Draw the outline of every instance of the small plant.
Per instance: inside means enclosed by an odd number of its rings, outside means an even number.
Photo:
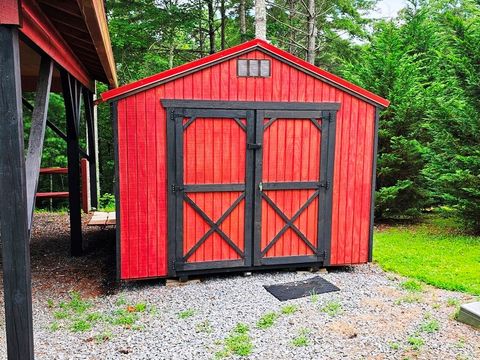
[[[458,299],[454,298],[448,298],[447,301],[447,305],[450,307],[455,307],[460,306],[460,301]]]
[[[86,320],[82,319],[80,319],[73,322],[70,329],[74,332],[85,332],[91,330],[92,326],[91,323]]]
[[[388,344],[391,349],[394,350],[399,350],[400,348],[400,344],[399,344],[396,342],[389,342],[389,344]]]
[[[440,326],[437,320],[434,319],[427,322],[425,322],[420,326],[420,330],[427,333],[433,333],[439,331],[440,327]]]
[[[318,294],[314,291],[316,290],[312,290],[310,294],[310,301],[314,304],[316,304],[318,302],[319,298]]]
[[[456,347],[459,348],[464,348],[465,346],[465,339],[463,338],[459,338],[456,344]]]
[[[209,321],[207,320],[205,320],[205,321],[197,323],[195,329],[196,327],[196,332],[210,333],[214,330],[213,329]]]
[[[98,344],[103,343],[109,340],[113,337],[113,334],[109,331],[105,331],[103,332],[95,335],[94,338],[95,342]]]
[[[134,304],[134,308],[136,312],[145,312],[147,308],[147,304],[143,302],[139,303],[138,302],[135,306]]]
[[[253,345],[250,339],[248,326],[246,324],[238,323],[227,338],[224,341],[224,349],[223,349],[215,354],[215,358],[224,358],[229,356],[233,354],[244,357],[250,355],[253,349]]]
[[[399,285],[404,289],[410,292],[422,292],[423,290],[423,284],[415,280],[411,279],[403,282]]]
[[[412,303],[416,303],[421,302],[422,298],[420,294],[409,294],[407,295],[402,297],[396,300],[395,301],[395,305],[400,305],[404,303],[408,303],[408,304]]]
[[[189,309],[182,311],[178,313],[178,317],[181,319],[186,319],[190,317],[194,316],[195,312],[193,309]]]
[[[119,309],[115,311],[114,311],[113,315],[110,319],[110,323],[113,325],[117,325],[122,326],[129,328],[130,328],[135,324],[138,319],[138,315],[134,312],[129,312],[128,310],[124,309]]]
[[[64,310],[58,310],[53,313],[54,318],[58,320],[65,319],[69,317],[69,315],[68,311]]]
[[[54,308],[55,306],[54,301],[50,299],[48,299],[47,302],[47,307],[50,308]]]
[[[274,324],[278,317],[278,314],[274,312],[269,312],[265,314],[258,320],[256,327],[262,329],[266,329],[274,325]]]
[[[454,320],[458,320],[458,318],[460,311],[460,306],[458,306],[458,308],[457,306],[455,310],[450,316],[450,318]]]
[[[309,345],[308,334],[309,334],[309,330],[307,329],[302,329],[301,331],[300,329],[299,335],[295,337],[292,341],[292,345],[296,347],[304,347]]]
[[[55,321],[51,323],[49,327],[50,331],[54,332],[60,329],[60,326],[58,322],[56,321]]]
[[[329,301],[331,302],[327,302],[321,309],[321,311],[326,313],[331,316],[335,316],[339,314],[343,311],[341,304],[337,301]]]
[[[424,340],[421,338],[417,336],[410,336],[407,341],[411,345],[412,349],[417,350],[419,350],[424,344]]]
[[[116,306],[123,306],[127,304],[126,298],[122,295],[117,299],[116,303],[115,301]]]
[[[434,303],[432,306],[432,308],[437,310],[438,309],[442,306],[438,303]]]
[[[290,304],[291,305],[286,305],[281,308],[281,313],[285,315],[288,315],[293,314],[298,311],[298,307],[296,305]]]

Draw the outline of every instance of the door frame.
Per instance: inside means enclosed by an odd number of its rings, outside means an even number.
[[[254,121],[247,121],[246,178],[245,185],[247,194],[247,182],[251,182],[251,186],[256,190],[250,189],[250,193],[257,193],[258,187],[257,178],[259,172],[261,182],[261,172],[256,171],[257,163],[262,162],[261,151],[257,151],[261,145],[258,141],[256,134],[259,123],[263,126],[263,118],[259,122],[259,116],[264,116],[265,111],[321,111],[323,116],[328,117],[328,122],[322,120],[322,127],[327,123],[328,140],[327,153],[327,181],[332,184],[333,174],[335,143],[335,131],[336,115],[340,107],[340,103],[332,102],[279,102],[243,101],[194,100],[160,99],[161,104],[166,111],[167,133],[167,229],[168,276],[176,276],[178,272],[194,270],[224,269],[238,266],[244,268],[259,267],[255,262],[255,233],[261,224],[257,223],[256,208],[261,214],[261,208],[257,207],[257,196],[252,194],[251,203],[245,202],[245,223],[252,222],[250,234],[246,233],[244,236],[245,242],[244,257],[250,256],[249,265],[235,264],[230,261],[215,261],[200,263],[198,264],[208,264],[208,267],[198,266],[194,263],[185,268],[178,263],[179,252],[183,256],[183,247],[179,249],[177,245],[177,238],[179,234],[183,239],[183,232],[177,233],[177,217],[181,208],[182,214],[180,214],[181,226],[183,225],[183,206],[177,206],[179,201],[184,201],[183,197],[177,196],[173,188],[177,183],[177,166],[176,149],[181,145],[183,154],[183,145],[176,142],[177,124],[176,117],[184,117],[183,109],[236,110],[253,111]],[[325,191],[325,208],[328,212],[323,225],[324,233],[322,245],[325,249],[330,249],[331,235],[332,201],[332,185],[329,191]],[[289,258],[282,257],[271,261],[268,265],[304,263],[302,256],[293,256]],[[321,261],[323,265],[328,265],[330,261],[330,251],[326,251],[324,259],[315,258],[316,261]],[[251,239],[247,250],[247,237]],[[317,242],[319,247],[322,240],[319,237]],[[254,169],[249,169],[248,164],[252,164]],[[322,142],[322,161],[324,151]],[[236,260],[242,262],[247,259]],[[320,193],[319,204],[322,198]],[[183,156],[181,162],[183,169]],[[322,128],[322,140],[324,135]],[[249,149],[248,144],[252,145]]]

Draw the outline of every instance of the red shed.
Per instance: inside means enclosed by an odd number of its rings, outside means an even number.
[[[115,125],[117,156],[117,225],[119,278],[124,279],[183,276],[196,272],[250,270],[261,267],[328,266],[365,263],[371,259],[378,112],[390,103],[380,97],[260,40],[254,40],[102,94],[103,100],[112,102]]]

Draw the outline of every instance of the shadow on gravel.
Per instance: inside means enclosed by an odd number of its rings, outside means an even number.
[[[115,227],[109,227],[104,229],[97,227],[87,227],[86,223],[90,215],[83,215],[84,255],[79,257],[72,257],[70,253],[69,214],[48,213],[36,213],[34,217],[31,244],[32,291],[34,298],[53,299],[66,295],[71,291],[78,291],[82,296],[91,297],[103,295],[116,292],[115,277]],[[0,256],[0,279],[3,277]],[[0,292],[3,292],[3,284],[0,284]]]

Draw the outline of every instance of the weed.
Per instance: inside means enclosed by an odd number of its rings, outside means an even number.
[[[455,310],[450,316],[451,319],[454,320],[458,320],[459,312],[460,314],[460,306],[458,306]]]
[[[138,319],[138,314],[130,312],[124,309],[121,309],[114,311],[113,315],[110,319],[111,324],[116,325],[127,327],[130,327],[135,324],[135,323]]]
[[[214,330],[208,320],[206,320],[202,322],[196,324],[196,332],[210,333]]]
[[[147,307],[146,303],[142,302],[140,303],[136,303],[138,304],[134,305],[134,308],[136,312],[145,312],[147,308]]]
[[[178,317],[181,319],[186,319],[190,317],[194,316],[195,312],[193,309],[189,309],[182,311],[178,313]]]
[[[250,337],[248,333],[249,331],[247,324],[238,323],[227,338],[224,341],[224,348],[220,351],[215,354],[215,358],[222,358],[227,357],[233,354],[244,357],[250,355],[253,349],[253,345]]]
[[[113,334],[109,331],[105,331],[103,332],[95,335],[94,338],[94,339],[97,344],[99,343],[103,343],[109,340],[113,337]]]
[[[74,332],[83,332],[91,330],[92,326],[91,323],[83,319],[78,319],[80,320],[75,320],[72,324],[70,329]]]
[[[318,302],[319,298],[318,294],[314,291],[316,290],[312,290],[310,294],[310,301],[314,304],[316,304]]]
[[[49,299],[48,298],[47,303],[48,308],[54,308],[55,305],[53,300]]]
[[[411,345],[412,349],[417,350],[419,350],[424,344],[424,340],[421,338],[417,336],[410,336],[407,341]]]
[[[82,300],[80,294],[77,292],[71,292],[70,295],[71,300],[67,303],[67,307],[76,313],[80,314],[83,313],[93,305],[89,302],[90,301]]]
[[[400,298],[395,301],[395,305],[400,305],[404,303],[408,303],[408,304],[412,303],[416,303],[421,302],[422,298],[420,294],[409,294]]]
[[[69,317],[69,315],[68,311],[64,310],[58,310],[53,313],[54,318],[58,320],[65,319]]]
[[[419,281],[412,279],[411,279],[401,283],[400,285],[403,289],[408,291],[411,292],[422,292],[423,290],[423,285]]]
[[[433,309],[439,309],[441,307],[440,303],[434,303],[432,306]]]
[[[285,315],[289,315],[294,313],[298,311],[298,307],[296,305],[290,304],[291,305],[286,305],[281,308],[281,313]]]
[[[60,329],[60,326],[58,322],[56,321],[55,321],[51,323],[49,327],[50,331],[54,332]]]
[[[447,301],[447,305],[450,307],[455,307],[460,306],[460,301],[458,299],[454,298],[448,298]]]
[[[122,294],[117,300],[115,304],[117,305],[115,306],[123,306],[127,304],[127,302],[124,296]]]
[[[90,322],[96,322],[102,320],[103,318],[102,314],[96,313],[98,312],[94,312],[92,313],[91,313],[86,316],[86,320]]]
[[[269,312],[265,314],[258,320],[256,327],[262,329],[266,329],[274,325],[274,324],[278,317],[278,314],[274,312]]]
[[[237,323],[233,331],[236,333],[243,334],[245,334],[249,332],[249,326],[247,324],[241,323]]]
[[[303,347],[308,346],[308,338],[304,335],[300,335],[296,337],[292,340],[292,345],[296,347]]]
[[[388,344],[391,349],[394,350],[399,350],[400,348],[400,344],[399,344],[396,342],[389,342],[389,344]]]
[[[464,348],[465,346],[465,339],[463,338],[459,338],[455,346],[458,348]]]
[[[432,333],[437,332],[440,328],[439,322],[436,320],[434,319],[427,322],[425,322],[420,326],[420,330],[427,333]]]
[[[328,301],[321,309],[321,311],[326,313],[331,316],[335,316],[339,314],[343,311],[341,304],[337,301]]]

